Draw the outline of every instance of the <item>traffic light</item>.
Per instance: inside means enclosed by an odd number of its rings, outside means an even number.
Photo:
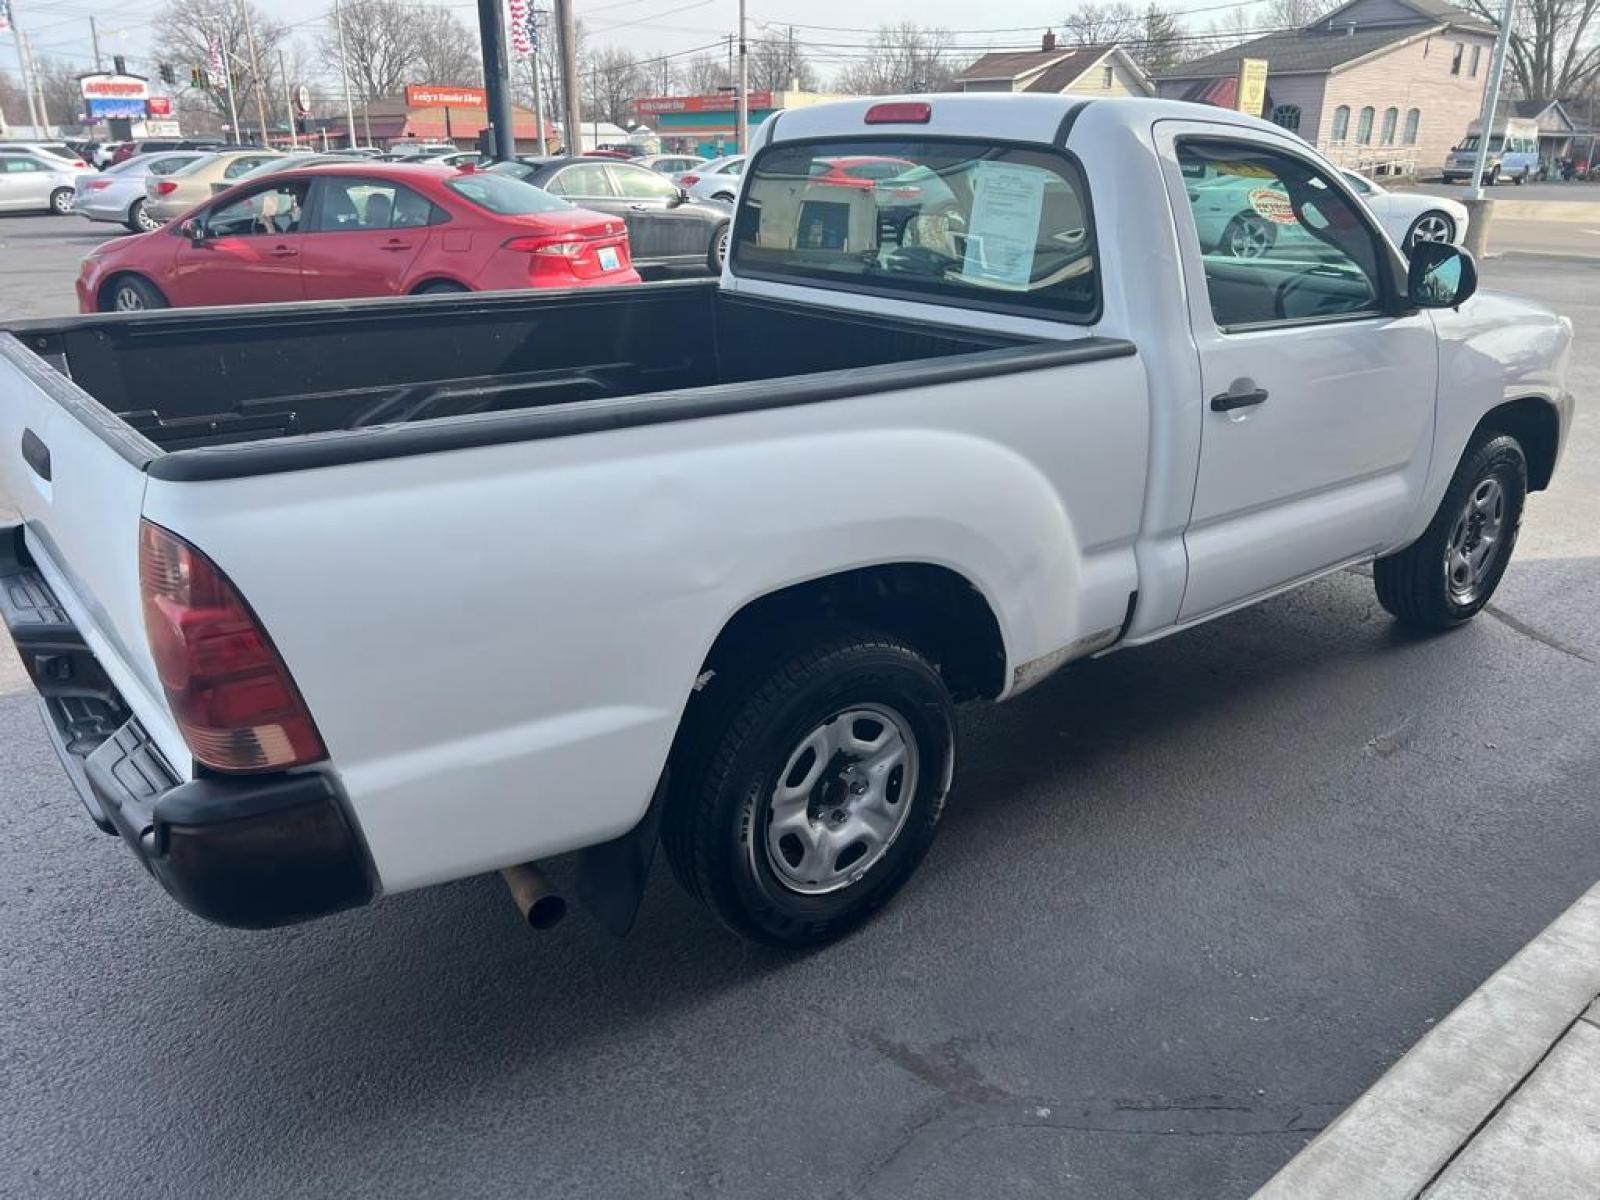
[[[195,89],[204,90],[209,86],[208,75],[204,68],[197,66],[190,66],[190,86]]]
[[[176,84],[176,76],[174,68],[170,63],[163,62],[158,65],[158,73],[162,82],[170,86]]]

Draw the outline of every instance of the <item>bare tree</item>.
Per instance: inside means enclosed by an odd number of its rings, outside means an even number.
[[[813,90],[816,85],[816,72],[807,59],[792,27],[783,32],[775,32],[751,40],[749,46],[749,85],[756,90],[787,90],[793,85],[802,90]]]
[[[910,21],[891,26],[885,24],[873,35],[862,56],[841,72],[836,86],[843,92],[869,95],[902,92],[946,90],[951,84],[957,69],[950,56],[951,35],[944,29],[921,27]]]
[[[1062,23],[1069,40],[1084,45],[1103,45],[1120,42],[1131,42],[1140,37],[1144,30],[1146,14],[1123,0],[1114,0],[1108,3],[1085,3],[1065,17]]]
[[[1527,98],[1547,100],[1578,93],[1600,78],[1600,40],[1594,33],[1600,13],[1600,0],[1525,0],[1517,8],[1512,27],[1508,58],[1518,90]],[[1496,23],[1498,19],[1498,4],[1492,8],[1482,0],[1468,0],[1468,10]]]
[[[417,8],[400,0],[348,0],[343,7],[345,66],[353,92],[364,101],[396,95],[407,81],[414,79],[423,41]],[[340,64],[340,39],[330,11],[327,29],[318,45],[326,65],[336,74]]]
[[[1320,17],[1334,8],[1338,0],[1268,0],[1258,15],[1258,23],[1261,28],[1282,30],[1303,28],[1316,22]]]
[[[220,37],[230,50],[236,106],[242,119],[253,109],[257,86],[268,88],[267,105],[275,110],[270,92],[278,49],[286,44],[288,28],[249,0],[171,0],[156,15],[152,23],[154,58],[173,64],[182,77],[193,67],[204,67],[210,62],[212,41]],[[249,5],[262,80],[258,82],[251,74],[244,15],[244,6]],[[206,93],[207,104],[219,117],[228,113],[226,91],[220,86]]]
[[[732,84],[732,77],[723,58],[713,54],[703,53],[689,58],[680,73],[681,82],[688,93],[695,95],[715,93],[719,88]]]
[[[39,56],[32,61],[38,90],[42,93],[49,125],[78,125],[84,105],[78,80],[81,70],[66,60]]]
[[[583,83],[585,90],[584,119],[596,119],[619,125],[631,124],[635,122],[634,98],[648,90],[647,79],[634,54],[625,48],[605,47],[591,55]]]
[[[483,79],[477,36],[449,8],[442,6],[414,10],[421,35],[415,62],[412,69],[412,81],[444,85],[480,85]]]

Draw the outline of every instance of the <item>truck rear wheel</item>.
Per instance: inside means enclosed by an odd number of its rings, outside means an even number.
[[[933,841],[956,758],[952,698],[937,671],[918,651],[893,637],[854,627],[809,637],[803,646],[723,682],[724,696],[713,678],[682,755],[662,834],[670,863],[680,882],[732,929],[752,939],[780,945],[813,945],[841,937],[885,904],[908,879]]]
[[[1527,491],[1527,463],[1519,442],[1507,435],[1497,435],[1469,446],[1427,531],[1409,547],[1374,563],[1374,579],[1379,603],[1402,623],[1421,629],[1443,630],[1467,621],[1488,604],[1507,567],[1515,545]]]

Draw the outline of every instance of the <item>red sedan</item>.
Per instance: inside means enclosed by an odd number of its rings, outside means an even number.
[[[77,284],[81,312],[529,288],[603,286],[641,281],[632,265],[625,223],[619,219],[578,208],[523,182],[492,174],[437,165],[352,162],[287,170],[242,182],[152,233],[102,243],[85,257]]]

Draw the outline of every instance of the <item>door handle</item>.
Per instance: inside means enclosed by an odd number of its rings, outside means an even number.
[[[277,258],[291,258],[297,256],[298,250],[285,246],[278,246],[269,252],[269,256]]]
[[[1218,412],[1228,412],[1238,409],[1257,406],[1265,402],[1269,395],[1267,389],[1257,388],[1253,390],[1236,392],[1226,392],[1213,396],[1210,401],[1211,410]]]
[[[21,452],[24,460],[31,470],[42,479],[48,482],[52,479],[51,455],[47,446],[31,429],[25,428],[21,440]]]
[[[648,211],[648,205],[641,203],[632,203],[628,205],[630,210],[637,212],[643,212]]]
[[[412,248],[412,243],[395,240],[391,240],[380,247],[381,250],[392,252],[406,250]]]

